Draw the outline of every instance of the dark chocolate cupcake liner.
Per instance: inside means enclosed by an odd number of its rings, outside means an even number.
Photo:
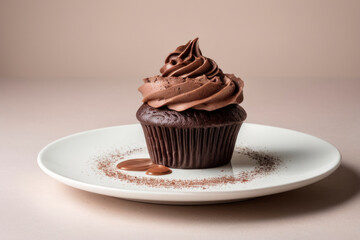
[[[154,163],[173,168],[182,168],[193,169],[208,168],[220,166],[229,163],[232,157],[238,133],[242,124],[243,123],[235,124],[222,126],[198,128],[180,128],[157,126],[142,124],[150,157]]]

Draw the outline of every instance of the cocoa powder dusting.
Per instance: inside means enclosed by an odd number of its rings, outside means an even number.
[[[173,179],[133,176],[125,171],[117,169],[117,164],[122,160],[128,157],[133,153],[145,150],[141,148],[137,148],[128,151],[122,152],[118,150],[95,158],[97,165],[97,169],[107,176],[113,178],[129,183],[151,187],[157,187],[178,189],[183,188],[200,188],[205,189],[208,187],[220,185],[240,183],[246,183],[253,180],[258,177],[265,176],[275,171],[281,163],[280,158],[261,151],[255,151],[249,148],[238,148],[234,150],[239,154],[249,157],[255,163],[255,167],[251,170],[244,170],[234,175],[228,175],[210,178],[194,179],[186,180],[188,179]],[[224,170],[218,171],[223,172]]]

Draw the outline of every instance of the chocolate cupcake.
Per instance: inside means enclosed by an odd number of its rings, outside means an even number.
[[[143,104],[138,110],[136,115],[143,128],[150,157],[154,163],[173,168],[209,168],[227,164],[231,160],[238,132],[246,116],[245,110],[238,105],[243,99],[243,81],[232,74],[224,74],[212,59],[204,57],[199,49],[198,38],[184,45],[180,46],[166,58],[165,65],[160,69],[161,75],[143,79],[144,83],[139,89],[143,96]]]

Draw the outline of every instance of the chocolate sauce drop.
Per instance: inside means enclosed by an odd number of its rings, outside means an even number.
[[[165,166],[161,165],[158,165],[154,166],[147,170],[146,173],[148,175],[166,175],[172,173],[172,170]]]
[[[148,175],[153,175],[157,176],[164,175],[172,173],[172,170],[165,166],[152,163],[151,159],[147,158],[143,158],[145,159],[132,159],[121,162],[117,164],[117,168],[121,170],[130,171],[146,171],[147,176]]]
[[[146,158],[144,159],[134,159],[128,160],[121,162],[117,165],[117,168],[128,171],[146,171],[152,167],[156,165],[157,164],[152,163],[151,159]]]

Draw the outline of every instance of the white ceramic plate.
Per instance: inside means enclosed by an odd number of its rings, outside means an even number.
[[[106,176],[97,166],[99,160],[117,151],[120,155],[126,151],[125,159],[143,157],[148,157],[144,136],[140,125],[126,125],[87,131],[62,138],[47,145],[38,155],[38,164],[45,173],[59,181],[73,187],[95,193],[137,201],[170,204],[205,204],[234,201],[282,192],[302,187],[318,181],[331,174],[340,164],[341,157],[339,151],[332,145],[316,137],[291,130],[261,125],[245,123],[240,130],[231,164],[213,169],[191,170],[174,169],[172,174],[160,176],[149,176],[142,172],[125,172],[128,176],[157,181],[187,181],[194,181],[220,178],[226,176],[238,176],[247,172],[253,173],[257,166],[255,161],[241,151],[244,146],[256,152],[264,152],[272,156],[276,156],[281,160],[275,168],[265,174],[259,174],[246,182],[236,181],[232,183],[226,183],[211,185],[183,187],[153,186],[138,184]]]

